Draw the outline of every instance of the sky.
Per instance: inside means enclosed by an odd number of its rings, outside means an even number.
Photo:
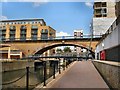
[[[92,20],[93,14],[93,6],[92,2],[2,2],[2,16],[0,16],[0,18],[5,19],[3,20],[10,19],[17,19],[40,18],[44,19],[47,25],[50,26],[56,30],[57,34],[57,36],[66,36],[70,35],[73,36],[73,31],[76,29],[83,29],[83,33],[85,34],[89,34],[90,30],[89,29],[90,24]]]

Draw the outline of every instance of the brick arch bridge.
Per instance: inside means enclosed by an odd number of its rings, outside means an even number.
[[[43,40],[28,40],[22,41],[18,40],[12,41],[6,41],[2,43],[6,44],[10,45],[10,46],[20,50],[26,57],[29,55],[33,55],[39,51],[40,51],[41,49],[42,53],[48,49],[53,48],[53,47],[62,45],[63,46],[67,45],[78,46],[86,48],[88,48],[90,43],[90,39],[86,38],[78,38],[73,39],[55,39],[49,40],[51,39]],[[91,46],[93,53],[95,49],[98,42],[99,42],[100,38],[93,38],[91,45]]]
[[[39,49],[34,53],[37,54],[42,54],[48,50],[52,49],[59,46],[74,46],[83,48],[89,50],[87,51],[91,51],[90,52],[94,58],[94,52],[91,50],[90,50],[82,45],[76,44],[72,43],[74,44],[66,44],[62,43],[60,44],[52,44],[43,48],[42,47],[39,51]]]

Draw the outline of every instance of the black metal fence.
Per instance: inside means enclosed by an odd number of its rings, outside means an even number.
[[[70,63],[74,62],[73,61],[73,59],[65,60],[65,58],[61,64],[61,60],[60,59],[58,60],[42,61],[42,62],[33,68],[32,68],[28,66],[23,71],[19,70],[17,72],[15,71],[7,72],[3,72],[2,88],[2,90],[17,89],[22,89],[20,88],[27,90],[31,90],[37,86],[37,85],[42,84],[44,85],[42,86],[46,86],[50,81],[50,79],[48,82],[48,79],[52,78],[51,80],[56,78],[56,73],[57,73],[61,74],[63,70],[64,70],[69,67]],[[8,74],[7,76],[5,75]]]

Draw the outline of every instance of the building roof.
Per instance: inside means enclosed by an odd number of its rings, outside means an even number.
[[[40,21],[40,20],[44,22],[45,22],[44,19],[38,19],[34,18],[36,19],[18,19],[14,20],[16,19],[11,20],[13,19],[9,20],[0,20],[3,22],[10,22],[23,21]]]

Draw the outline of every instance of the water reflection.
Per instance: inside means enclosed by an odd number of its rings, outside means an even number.
[[[17,70],[5,72],[2,73],[2,82],[3,84],[6,83],[17,80],[19,78],[22,76],[23,76],[21,79],[13,83],[8,84],[4,85],[2,85],[3,90],[8,88],[8,89],[9,90],[9,88],[22,88],[26,88],[26,69],[20,69],[22,70]],[[33,68],[29,68],[29,88],[31,88],[31,89],[35,87],[39,84],[43,82],[44,73],[43,71],[44,67],[43,69],[43,64],[39,63],[41,64],[35,65],[37,66]],[[46,77],[47,79],[51,77],[53,74],[53,64],[57,65],[56,66],[56,69],[55,69],[57,73],[58,69],[58,62],[54,62],[54,64],[51,60],[50,62],[47,62],[46,68],[47,66],[46,70],[47,69],[46,71],[47,77]]]

